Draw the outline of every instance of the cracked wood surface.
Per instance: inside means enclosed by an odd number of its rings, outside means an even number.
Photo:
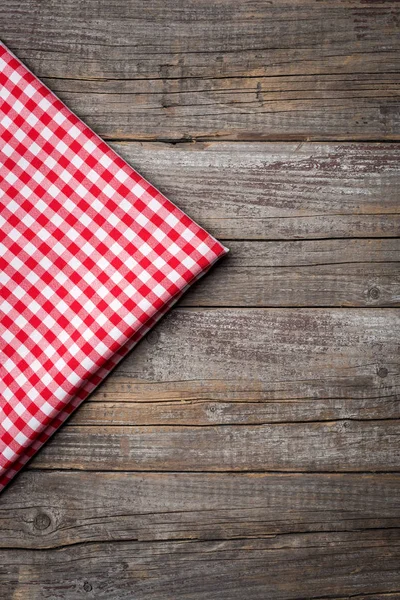
[[[196,285],[119,366],[0,497],[0,600],[77,600],[84,597],[108,600],[275,600],[400,600],[399,553],[400,496],[399,361],[399,145],[399,127],[400,5],[394,0],[203,0],[171,1],[105,0],[36,2],[11,0],[0,7],[1,39],[76,112],[151,182],[229,247],[231,253]]]
[[[100,599],[137,597],[144,600],[163,600],[167,598],[198,598],[202,600],[241,600],[244,596],[260,600],[270,599],[275,600],[306,598],[337,598],[340,593],[348,596],[361,595],[366,588],[369,595],[390,593],[400,586],[400,572],[398,568],[400,557],[399,531],[395,529],[380,529],[375,531],[294,534],[278,535],[261,539],[215,540],[188,540],[164,542],[108,541],[101,544],[91,543],[53,550],[40,551],[20,550],[0,551],[0,584],[5,581],[4,588],[10,598],[18,597],[40,600],[45,597],[66,597],[77,600],[85,596]],[[19,577],[9,576],[8,570],[15,573],[15,561],[19,561]]]
[[[273,535],[294,533],[372,530],[396,528],[400,511],[400,474],[364,474],[202,473],[150,473],[55,471],[29,470],[21,475],[5,497],[0,507],[0,518],[3,525],[3,533],[0,542],[0,548],[18,547],[27,549],[50,548],[89,542],[130,540],[149,541],[260,538]]]

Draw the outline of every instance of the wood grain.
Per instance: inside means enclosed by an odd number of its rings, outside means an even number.
[[[397,404],[399,373],[398,336],[400,313],[395,309],[212,309],[176,308],[166,317],[156,327],[117,368],[92,397],[102,401],[125,400],[141,402],[164,401],[242,401],[251,402],[284,400],[315,401],[315,405],[328,399],[356,399],[360,401],[358,417],[363,418],[362,407],[373,412],[373,399],[378,411],[384,406],[379,415],[389,417],[391,403]]]
[[[104,137],[133,139],[400,139],[399,96],[400,9],[397,1],[336,0],[328,3],[315,0],[287,0],[278,3],[253,0],[233,3],[229,0],[180,1],[151,0],[145,3],[134,0],[128,3],[117,0],[90,0],[81,4],[70,1],[37,4],[34,0],[10,1],[0,11],[3,39],[63,100]]]
[[[400,79],[396,73],[367,76],[363,74],[339,75],[290,75],[286,80],[280,76],[240,78],[212,78],[206,81],[202,78],[139,80],[92,80],[43,78],[44,83],[53,91],[104,139],[189,141],[196,140],[388,140],[400,140],[400,114],[399,107]]]
[[[400,514],[400,476],[395,474],[269,474],[160,473],[37,471],[25,471],[3,494],[0,509],[1,535],[0,548],[51,548],[87,542],[117,540],[159,541],[178,540],[225,540],[241,538],[258,538],[281,534],[315,532],[372,530],[398,527]]]
[[[324,306],[400,306],[400,238],[396,239],[322,240],[287,242],[229,242],[230,253],[206,278],[194,286],[181,301],[181,306],[213,306],[268,307],[297,306],[301,307]]]
[[[48,442],[30,464],[32,468],[66,469],[157,471],[216,471],[235,471],[349,472],[380,471],[395,472],[400,471],[400,421],[356,421],[348,420],[312,423],[279,423],[273,424],[190,427],[186,426],[155,426],[151,427],[125,426],[65,426],[52,441]]]
[[[241,600],[245,596],[255,600],[280,599],[358,597],[388,594],[390,598],[397,597],[400,586],[400,572],[398,568],[400,556],[399,531],[387,529],[361,532],[317,533],[278,535],[272,538],[217,541],[131,542],[127,541],[83,544],[63,549],[34,552],[28,550],[0,551],[0,583],[7,598],[28,598],[32,600],[47,598],[78,600],[85,596],[101,600],[137,598],[144,600],[186,599],[213,600],[217,597],[223,600]]]
[[[142,398],[137,399],[138,393],[127,391],[127,385],[110,380],[109,385],[100,389],[92,399],[85,402],[71,418],[70,424],[98,426],[103,425],[188,425],[186,426],[261,424],[266,423],[324,421],[354,419],[371,420],[400,418],[400,407],[397,394],[371,398],[305,398],[301,399],[249,400],[228,397],[224,400],[208,400],[194,391],[192,399],[170,400],[171,390],[156,400],[148,400],[145,392]],[[104,396],[111,399],[105,401]],[[130,400],[131,396],[136,399]]]
[[[384,237],[398,236],[400,231],[400,205],[398,198],[400,150],[396,144],[332,143],[219,143],[171,144],[113,143],[113,148],[187,213],[221,239],[248,239],[261,240],[284,239]]]

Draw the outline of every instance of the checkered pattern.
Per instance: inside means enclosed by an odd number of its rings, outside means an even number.
[[[204,273],[227,250],[137,173],[83,123],[14,56],[0,43],[0,414],[0,490],[5,485],[135,344],[181,295],[190,284]]]

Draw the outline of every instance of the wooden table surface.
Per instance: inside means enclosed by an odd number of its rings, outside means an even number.
[[[393,0],[208,0],[8,0],[0,5],[0,37],[39,77],[140,172],[229,247],[232,252],[175,307],[63,427],[0,497],[0,600],[215,600],[400,599],[400,270],[400,102],[400,2]]]

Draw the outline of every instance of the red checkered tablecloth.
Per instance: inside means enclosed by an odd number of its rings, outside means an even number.
[[[75,115],[14,56],[0,42],[0,491],[18,471],[190,285],[228,250],[166,198],[122,159]]]

